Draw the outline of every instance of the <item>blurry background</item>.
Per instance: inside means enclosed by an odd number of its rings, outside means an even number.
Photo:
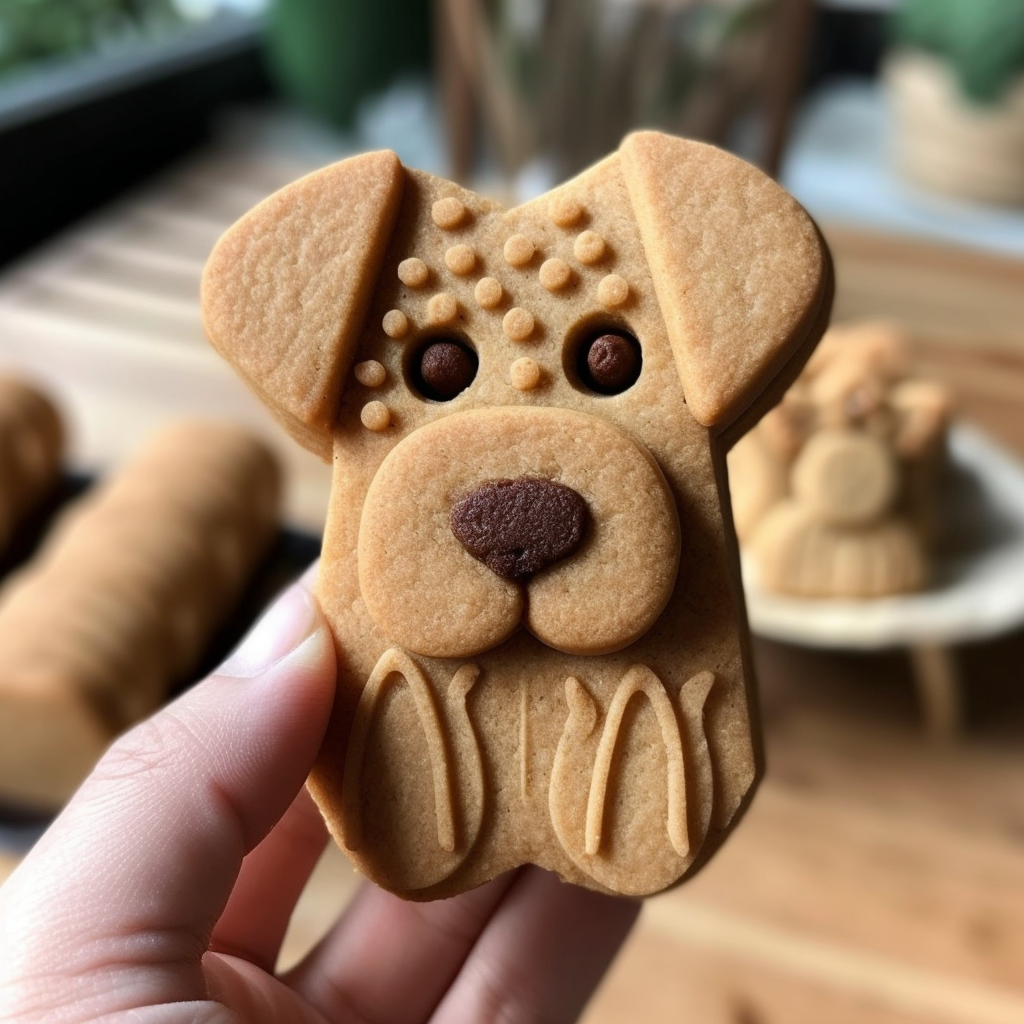
[[[261,198],[305,171],[364,148],[390,146],[407,162],[514,201],[539,193],[612,147],[630,126],[655,124],[729,146],[776,174],[821,223],[837,260],[837,322],[885,318],[904,332],[917,372],[950,388],[955,416],[1019,459],[1024,454],[1024,5],[1014,0],[434,0],[33,0],[0,0],[0,371],[24,374],[51,394],[68,419],[67,470],[88,478],[110,474],[156,426],[187,413],[227,415],[267,439],[287,468],[284,522],[315,541],[326,509],[329,471],[288,441],[205,343],[199,321],[197,281],[218,233]],[[770,1024],[777,1022],[1008,1024],[1024,1017],[1024,633],[1007,621],[997,634],[962,644],[943,638],[858,651],[757,637],[769,774],[745,822],[707,871],[692,884],[648,903],[637,933],[588,1013],[590,1022],[630,1019]],[[329,854],[296,918],[288,958],[308,944],[355,884],[344,861]],[[5,809],[6,867],[46,818],[37,807]]]

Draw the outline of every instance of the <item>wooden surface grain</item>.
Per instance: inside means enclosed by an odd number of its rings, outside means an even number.
[[[959,745],[936,748],[921,731],[910,666],[901,652],[872,655],[808,651],[760,640],[754,642],[767,738],[768,775],[745,821],[706,870],[683,888],[648,901],[631,939],[586,1013],[587,1024],[640,1020],[653,1024],[686,1021],[715,1024],[1019,1024],[1024,1015],[1024,636],[1014,635],[956,652],[966,684],[967,733]],[[1024,265],[975,254],[836,229],[828,233],[837,260],[837,319],[887,318],[910,330],[921,367],[953,388],[959,413],[1024,456]],[[295,916],[283,958],[290,963],[311,943],[357,883],[344,858],[332,849],[325,857]]]
[[[634,935],[586,1013],[589,1024],[628,1020],[728,1024],[1010,1024],[1024,1017],[1024,634],[956,652],[966,685],[967,731],[959,745],[940,749],[928,743],[920,730],[909,665],[899,652],[871,656],[808,651],[763,641],[755,642],[768,752],[768,775],[745,821],[709,867],[689,885],[647,903]],[[221,227],[295,169],[219,163],[190,166],[156,191],[129,201],[0,283],[0,358],[50,381],[68,400],[83,429],[78,454],[88,467],[116,463],[132,433],[170,415],[215,410],[257,425],[276,439],[293,475],[289,510],[295,522],[316,529],[326,504],[327,474],[283,438],[203,344],[194,301],[203,255]],[[1024,265],[984,255],[836,229],[827,231],[838,266],[836,319],[887,317],[910,329],[921,368],[952,386],[960,413],[1024,456]],[[294,962],[328,926],[358,884],[346,861],[333,849],[325,855],[294,916],[282,962]],[[16,862],[0,856],[0,878]]]

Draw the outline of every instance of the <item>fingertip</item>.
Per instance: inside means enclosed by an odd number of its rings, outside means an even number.
[[[33,860],[25,882],[34,905],[58,908],[62,928],[46,938],[55,962],[75,964],[101,980],[129,964],[169,965],[168,977],[179,978],[182,937],[202,949],[225,905],[246,853],[256,846],[295,800],[318,753],[333,704],[336,656],[329,627],[307,588],[296,583],[279,598],[222,668],[117,740],[29,857]],[[98,936],[113,943],[114,952],[98,968],[88,951],[97,947]],[[134,941],[137,936],[167,936],[164,945]],[[202,976],[191,979],[201,988]]]
[[[462,1020],[530,1018],[542,1005],[550,1022],[575,1021],[627,937],[639,911],[638,902],[576,887],[535,866],[524,867],[484,932],[463,969],[432,1019],[438,1024]]]
[[[304,570],[299,579],[300,584],[312,592],[318,577],[320,565],[320,558],[318,557]]]
[[[308,639],[313,638],[326,627],[314,597],[302,579],[287,588],[264,612],[260,618],[222,665],[216,671],[215,675],[242,678],[254,678],[269,669],[277,662],[298,651]]]
[[[236,806],[251,808],[245,830],[251,845],[260,840],[262,832],[278,818],[302,786],[320,748],[333,708],[337,659],[332,634],[318,603],[302,581],[295,582],[277,598],[222,666],[162,712],[196,723],[189,731],[193,739],[207,739],[204,759],[208,770],[221,772],[220,785],[237,792]]]
[[[522,870],[522,883],[531,900],[540,905],[557,902],[575,920],[587,920],[611,936],[619,929],[625,935],[629,931],[642,909],[642,900],[609,893],[600,892],[563,881],[558,875],[534,865],[527,865]]]
[[[303,785],[324,737],[333,704],[336,668],[334,644],[327,622],[309,590],[297,581],[280,594],[221,667],[114,743],[82,788],[76,802],[107,804],[113,790],[120,813],[159,812],[168,820],[180,820],[180,807],[190,807],[191,826],[197,829],[202,820],[211,835],[239,830],[246,851],[256,845],[284,812]],[[234,820],[228,820],[215,794],[225,795]]]

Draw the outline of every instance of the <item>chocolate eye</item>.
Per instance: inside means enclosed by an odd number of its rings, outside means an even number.
[[[635,338],[624,332],[606,332],[596,336],[580,348],[577,370],[580,378],[588,387],[601,394],[610,395],[618,394],[630,388],[638,379],[642,364],[642,355],[639,343]]]
[[[431,341],[416,355],[411,368],[414,385],[424,397],[437,401],[448,401],[454,398],[473,382],[478,368],[478,358],[475,352],[463,342],[448,339]]]

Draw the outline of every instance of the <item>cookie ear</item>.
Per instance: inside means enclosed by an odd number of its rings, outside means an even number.
[[[758,412],[782,392],[769,384],[788,385],[827,325],[832,295],[831,262],[826,245],[811,218],[780,186],[749,164],[714,147],[653,132],[638,132],[627,137],[619,150],[623,172],[690,411],[701,424],[722,430],[756,406]],[[756,401],[766,391],[764,403]]]
[[[330,430],[355,341],[360,330],[400,206],[405,173],[396,155],[387,150],[348,159],[305,177],[270,196],[230,228],[218,242],[204,270],[201,304],[205,328],[211,344],[235,367],[297,441],[328,460],[331,456]]]

